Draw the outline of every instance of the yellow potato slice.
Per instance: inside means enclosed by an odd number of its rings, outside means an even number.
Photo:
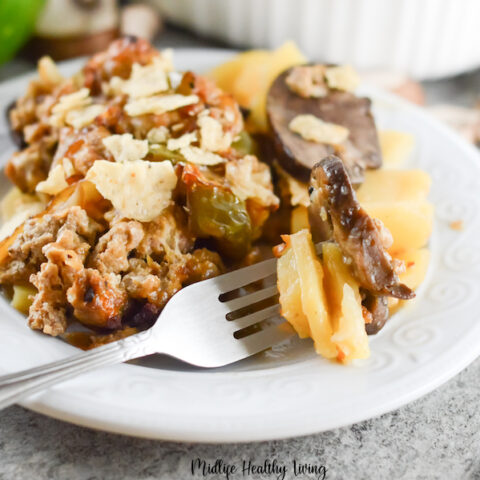
[[[324,243],[322,246],[322,261],[324,269],[325,279],[325,289],[331,316],[332,328],[335,330],[338,324],[338,319],[341,314],[341,303],[343,295],[343,285],[348,284],[356,294],[357,299],[361,304],[361,298],[359,292],[359,287],[349,268],[343,260],[343,256],[338,245],[333,243]]]
[[[252,132],[265,132],[268,128],[266,112],[266,98],[269,87],[275,78],[284,70],[294,65],[305,63],[306,59],[293,42],[288,42],[274,51],[254,50],[242,53],[232,59],[210,71],[207,75],[214,80],[220,88],[232,94],[241,106],[250,110],[246,125],[248,130]]]
[[[366,203],[379,202],[383,203],[408,201],[413,202],[426,200],[431,184],[431,178],[427,173],[421,170],[388,170],[381,169],[377,170],[368,170],[365,175],[365,181],[357,191],[357,198],[361,204]]]
[[[331,339],[332,333],[332,329],[329,318],[325,294],[323,286],[323,269],[321,264],[316,255],[310,233],[306,229],[289,236],[292,251],[294,255],[297,269],[300,279],[302,308],[308,320],[311,334],[317,353],[327,358],[333,358],[337,356],[337,350]]]
[[[11,235],[19,225],[23,223],[28,218],[39,213],[45,208],[46,202],[41,199],[37,194],[26,194],[22,192],[16,187],[12,187],[2,200],[0,203],[1,221],[0,234],[0,241]]]
[[[279,258],[277,265],[277,284],[280,295],[281,315],[293,326],[300,338],[306,338],[310,336],[310,329],[307,317],[304,313],[302,307],[300,278],[296,268],[295,257],[292,250],[288,248],[288,251]]]
[[[370,353],[367,334],[366,334],[358,283],[353,276],[349,268],[345,263],[340,249],[337,244],[327,243],[322,246],[324,272],[325,276],[324,283],[328,302],[331,321],[334,333],[331,339],[335,344],[339,353],[337,358],[345,364],[354,359],[368,358]]]
[[[272,58],[270,72],[270,83],[283,71],[292,66],[306,63],[307,59],[293,41],[288,41],[272,52]]]
[[[412,249],[410,250],[397,252],[393,251],[391,253],[393,257],[405,261],[406,271],[399,275],[400,280],[413,290],[417,289],[423,282],[427,273],[430,259],[430,252],[426,247],[421,249]],[[408,304],[409,302],[392,298],[388,298],[388,304],[391,316],[403,306]]]
[[[370,203],[364,203],[363,206],[369,215],[382,221],[391,233],[394,241],[390,250],[396,252],[412,249],[417,249],[426,245],[432,232],[433,220],[433,206],[424,200],[423,202],[406,202],[384,203],[380,202]]]
[[[32,205],[45,204],[36,194],[26,194],[22,192],[16,187],[12,187],[0,202],[0,209],[2,222],[6,222],[16,215],[21,211],[29,209]]]
[[[253,109],[257,101],[259,95],[265,90],[269,72],[272,53],[265,51],[258,51],[255,55],[249,56],[242,66],[237,72],[232,84],[231,88],[236,99],[239,104],[246,108]]]
[[[367,359],[370,355],[370,350],[363,317],[361,303],[359,303],[353,290],[348,284],[344,284],[341,306],[341,314],[337,328],[331,339],[335,344],[339,351],[338,359],[345,364],[355,359]]]
[[[291,229],[291,233],[296,233],[301,230],[305,229],[309,230],[310,228],[308,216],[308,211],[307,207],[301,205],[296,207],[292,210],[290,223]]]
[[[268,64],[268,70],[263,80],[263,84],[259,85],[256,96],[255,94],[250,102],[251,114],[247,121],[247,128],[257,132],[266,132],[268,129],[268,123],[266,111],[266,103],[268,91],[275,78],[281,73],[287,69],[295,65],[306,63],[307,59],[293,42],[287,42],[271,53],[270,60]]]
[[[430,259],[430,251],[426,248],[422,248],[417,250],[410,250],[402,252],[398,254],[393,253],[394,258],[395,258],[405,261],[406,271],[399,275],[400,281],[412,289],[417,289],[423,282],[427,272]]]
[[[235,81],[239,74],[245,70],[249,66],[258,65],[267,62],[271,54],[271,53],[265,50],[251,50],[234,56],[231,60],[219,65],[207,73],[208,77],[215,81],[218,86],[225,91],[233,93],[233,88]]]
[[[413,136],[407,133],[393,130],[385,130],[383,131],[379,131],[379,139],[383,160],[383,166],[391,168],[396,168],[401,166],[405,163],[412,152],[415,144],[415,140]]]
[[[11,301],[11,305],[20,312],[27,315],[30,307],[33,301],[33,297],[38,292],[33,286],[15,285],[13,287],[13,296]]]

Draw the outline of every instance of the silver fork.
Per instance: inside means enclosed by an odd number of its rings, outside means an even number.
[[[248,292],[229,300],[227,296],[250,284],[273,276],[276,271],[276,259],[270,259],[242,269],[188,286],[173,296],[161,313],[156,323],[150,329],[126,338],[65,359],[27,370],[0,377],[0,410],[48,387],[99,367],[115,364],[156,353],[168,354],[193,365],[209,368],[223,366],[253,355],[287,339],[294,334],[280,315],[280,306],[277,301],[272,305],[263,308],[260,303],[256,311],[245,312],[246,308],[277,295],[277,286],[273,285]],[[237,338],[239,331],[266,320],[271,324],[264,328],[254,330],[242,338]],[[232,316],[237,318],[229,320]]]

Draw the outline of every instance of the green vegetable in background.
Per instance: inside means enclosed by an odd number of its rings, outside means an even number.
[[[0,0],[0,64],[10,60],[17,51],[28,39],[34,28],[36,19],[46,0]]]

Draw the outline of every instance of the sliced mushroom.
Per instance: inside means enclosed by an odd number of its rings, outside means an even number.
[[[7,121],[10,138],[19,149],[24,149],[27,145],[24,138],[23,134],[24,133],[13,129],[10,118],[10,113],[16,106],[16,101],[11,101],[13,102],[9,103],[5,110],[6,119]]]
[[[398,276],[395,271],[394,262],[383,245],[381,233],[376,223],[359,204],[345,168],[341,160],[334,156],[329,156],[314,166],[311,176],[311,203],[315,209],[321,213],[321,221],[330,225],[333,238],[339,245],[346,257],[351,260],[354,273],[361,286],[374,295],[387,295],[402,299],[412,299],[416,294],[405,285],[400,283]],[[324,227],[323,233],[329,229]]]
[[[276,153],[283,167],[298,179],[307,182],[312,168],[321,159],[332,154],[338,155],[344,163],[350,176],[352,183],[357,184],[362,182],[364,170],[368,168],[377,168],[381,166],[382,160],[375,123],[370,110],[371,102],[368,98],[360,98],[351,93],[337,90],[328,90],[325,96],[318,98],[305,98],[292,91],[286,83],[286,78],[292,69],[288,69],[275,79],[269,91],[267,99],[267,110],[270,126],[273,132]],[[289,129],[289,124],[295,116],[310,114],[326,122],[346,127],[349,131],[349,138],[341,145],[332,145],[307,141]]]
[[[364,325],[368,335],[372,335],[377,333],[382,329],[389,317],[389,311],[388,304],[386,296],[377,296],[367,292],[363,301],[362,304],[369,312],[371,315],[371,322]]]

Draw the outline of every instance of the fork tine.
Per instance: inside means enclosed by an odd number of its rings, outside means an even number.
[[[238,310],[243,307],[250,306],[260,301],[271,297],[278,293],[277,285],[274,285],[263,289],[255,291],[246,295],[224,302],[223,305],[231,312]]]
[[[235,329],[237,331],[255,324],[274,316],[280,314],[280,304],[276,304],[261,310],[247,315],[241,318],[236,319],[231,321],[232,325]]]
[[[278,325],[271,326],[251,335],[242,338],[238,341],[243,343],[243,345],[248,351],[250,355],[254,354],[267,349],[295,335],[294,330],[286,321]]]
[[[220,289],[222,293],[226,293],[267,277],[276,272],[276,267],[277,259],[273,258],[254,264],[254,265],[231,272],[212,279]]]
[[[157,330],[154,335],[157,351],[170,355],[195,365],[205,367],[218,367],[240,360],[272,346],[294,335],[294,331],[279,314],[278,295],[277,285],[250,292],[241,297],[221,302],[221,293],[227,293],[272,275],[276,269],[276,259],[272,259],[235,272],[193,284],[177,292],[166,305],[161,314],[160,320],[152,327]],[[238,339],[234,336],[236,331],[267,319],[268,323],[264,329]],[[233,312],[240,318],[228,321],[226,317],[230,312],[235,319]],[[272,303],[258,304],[260,301],[271,298]]]
[[[277,272],[276,271],[277,258],[272,258],[258,263],[251,266],[240,269],[220,276],[212,279],[221,291],[221,293],[226,293],[267,277]],[[323,242],[319,242],[315,246],[317,254],[321,253]]]
[[[295,335],[294,330],[285,321],[282,324],[269,327],[261,331],[239,339],[234,338],[232,333],[231,340],[222,344],[217,344],[216,350],[204,352],[201,357],[193,356],[190,360],[188,356],[180,353],[172,351],[170,354],[180,359],[188,361],[193,364],[204,367],[217,367],[222,366],[239,361],[269,348]]]

